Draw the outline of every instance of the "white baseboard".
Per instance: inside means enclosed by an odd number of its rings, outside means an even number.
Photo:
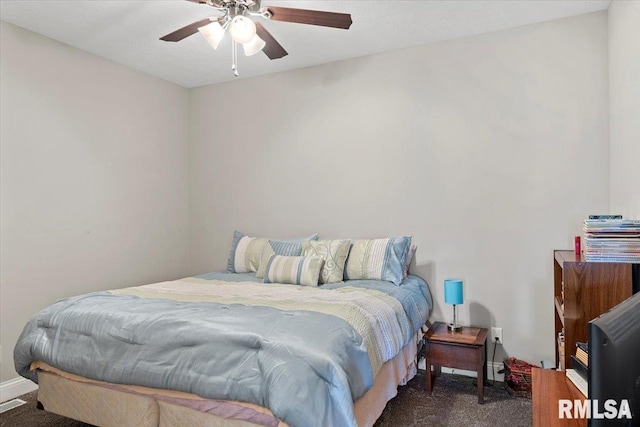
[[[502,363],[497,363],[487,362],[487,377],[484,381],[492,381],[495,376],[495,381],[504,382],[504,373],[497,373],[505,367]],[[443,373],[453,374],[466,376],[476,378],[477,376],[477,372],[473,371],[443,367],[441,369]],[[425,362],[424,358],[421,358],[418,364],[418,369],[425,369]]]
[[[8,400],[13,399],[23,394],[28,393],[37,389],[38,385],[29,380],[21,377],[1,383],[0,384],[0,402],[4,402]]]

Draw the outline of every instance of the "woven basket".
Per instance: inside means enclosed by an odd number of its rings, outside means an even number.
[[[532,387],[531,368],[537,366],[524,361],[512,357],[504,360],[505,374],[505,381],[508,392],[513,396],[531,398]]]

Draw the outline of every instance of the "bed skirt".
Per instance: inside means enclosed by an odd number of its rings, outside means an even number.
[[[268,426],[287,427],[285,423],[276,419],[268,409],[248,403],[207,400],[192,394],[144,387],[116,385],[88,379],[65,373],[42,363],[36,362],[32,366],[38,370],[39,389],[38,402],[47,411],[101,427],[117,426],[156,427],[181,427],[187,425],[197,427],[245,427]],[[371,427],[381,414],[389,400],[396,396],[398,385],[403,385],[416,375],[417,336],[393,358],[384,363],[375,378],[373,386],[353,405],[358,427]],[[196,404],[220,404],[227,407],[224,415],[198,410]]]

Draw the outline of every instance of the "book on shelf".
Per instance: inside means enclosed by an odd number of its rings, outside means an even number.
[[[588,367],[581,362],[577,357],[572,355],[571,358],[571,369],[572,369],[586,380],[588,379]]]
[[[588,381],[573,369],[566,369],[566,376],[578,389],[584,396],[588,398]]]
[[[584,365],[588,367],[588,356],[584,354],[585,353],[578,350],[577,349],[575,357]]]
[[[575,357],[586,367],[588,367],[588,346],[586,343],[578,342],[576,344],[576,348]]]
[[[558,367],[559,370],[565,370],[566,366],[565,365],[565,344],[564,329],[563,332],[558,333],[557,343],[558,353],[558,358],[559,362]]]

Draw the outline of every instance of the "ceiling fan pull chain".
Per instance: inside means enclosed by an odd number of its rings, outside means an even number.
[[[238,72],[237,62],[238,58],[237,53],[237,44],[235,40],[232,40],[232,70],[235,77],[238,77],[239,73]]]

